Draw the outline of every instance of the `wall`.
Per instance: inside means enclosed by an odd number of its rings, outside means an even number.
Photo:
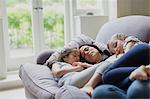
[[[149,17],[150,15],[150,0],[149,1]]]
[[[149,4],[150,0],[131,0],[131,12],[132,14],[136,14],[137,16],[137,14],[144,15],[149,15]]]
[[[108,5],[109,9],[109,18],[110,20],[120,17],[131,15],[145,15],[147,16],[148,15],[149,17],[150,13],[150,0],[109,0],[109,7]]]
[[[90,16],[86,15],[88,16],[76,16],[75,18],[76,20],[75,24],[76,22],[76,34],[83,34],[89,36],[94,39],[95,39],[96,36],[99,31],[99,30],[104,24],[105,23],[108,21],[108,16],[92,16],[88,15]]]

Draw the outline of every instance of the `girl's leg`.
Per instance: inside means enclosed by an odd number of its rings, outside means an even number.
[[[129,74],[130,75],[132,71],[133,71],[138,67],[119,67],[121,68],[116,68],[111,70],[104,75],[103,74],[103,79],[104,83],[111,84],[115,85],[122,89],[127,90],[127,89],[130,85],[132,82],[129,78]]]
[[[131,68],[131,66],[136,67],[138,67],[142,65],[148,65],[150,61],[149,57],[150,45],[146,44],[140,44],[136,46],[131,49],[116,61],[109,69],[110,70],[106,70],[108,71],[115,68],[122,67],[130,66]]]

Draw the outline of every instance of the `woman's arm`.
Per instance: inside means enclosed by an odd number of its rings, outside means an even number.
[[[75,72],[83,70],[84,68],[80,66],[73,67],[63,68],[59,68],[61,67],[60,64],[54,63],[53,66],[52,71],[55,76],[60,78],[61,77],[65,74],[71,72]]]
[[[95,85],[102,83],[102,75],[96,72],[95,72],[91,79],[90,79],[86,85],[82,88],[80,89],[85,92],[89,95],[91,96],[95,87],[97,86]]]

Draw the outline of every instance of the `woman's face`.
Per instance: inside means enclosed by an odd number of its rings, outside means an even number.
[[[108,44],[108,45],[110,52],[117,54],[117,55],[123,53],[124,50],[123,49],[124,42],[121,40],[115,39],[111,39]]]
[[[80,49],[81,56],[87,61],[91,63],[97,63],[101,61],[102,60],[102,56],[96,48],[90,46],[84,45],[86,46],[82,46]]]

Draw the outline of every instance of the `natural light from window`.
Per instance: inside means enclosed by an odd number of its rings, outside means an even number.
[[[32,36],[32,29],[31,12],[30,0],[8,0],[6,1],[7,5],[7,9],[8,23],[8,28],[9,40],[10,56],[13,57],[15,56],[16,57],[27,55],[33,53],[33,49]]]
[[[64,5],[63,0],[43,0],[43,10],[44,26],[44,37],[46,48],[49,48],[47,49],[52,48],[50,49],[62,48],[64,45]]]

